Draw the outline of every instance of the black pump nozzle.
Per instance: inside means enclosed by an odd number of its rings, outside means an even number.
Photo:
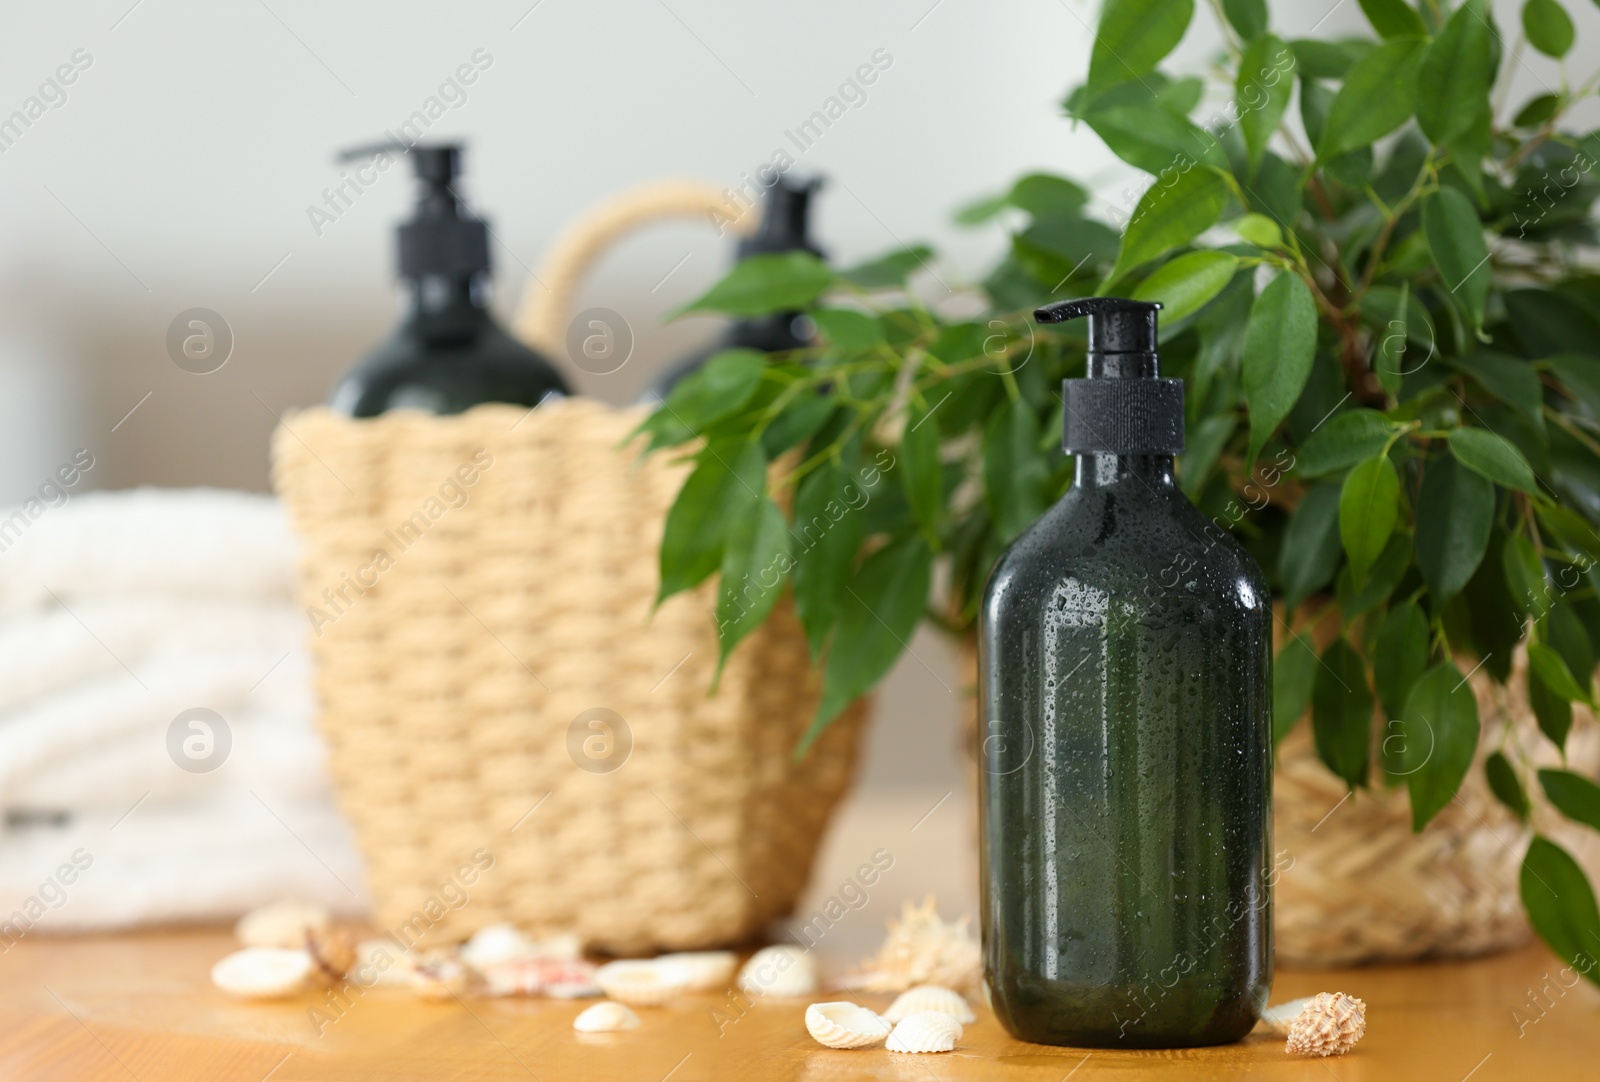
[[[343,150],[337,160],[348,161],[389,153],[409,155],[421,187],[414,217],[399,227],[399,272],[402,277],[417,279],[425,277],[468,278],[489,271],[490,261],[486,222],[468,211],[453,185],[460,174],[462,146],[455,143],[420,145],[392,140]]]
[[[1160,378],[1157,348],[1160,303],[1110,297],[1096,297],[1058,302],[1038,308],[1033,315],[1040,323],[1058,323],[1085,316],[1090,317],[1086,379],[1063,380],[1063,449],[1070,454],[1101,453],[1175,455],[1185,449],[1183,381]]]
[[[738,258],[743,259],[753,255],[799,250],[807,251],[822,259],[825,255],[809,235],[809,215],[812,196],[824,185],[821,177],[792,177],[781,173],[774,184],[766,190],[760,225],[754,235],[741,241],[738,247]]]

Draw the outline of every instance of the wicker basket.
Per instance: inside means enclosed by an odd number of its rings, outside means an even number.
[[[824,825],[852,776],[863,704],[854,705],[797,764],[791,754],[819,698],[802,631],[784,606],[733,653],[716,696],[706,697],[718,651],[710,583],[653,611],[662,523],[688,467],[621,445],[645,414],[570,398],[535,409],[487,404],[450,418],[402,412],[357,422],[318,408],[288,417],[274,436],[275,483],[303,543],[299,593],[312,623],[320,713],[334,783],[366,857],[376,920],[404,941],[446,942],[502,920],[536,931],[574,931],[587,945],[618,952],[739,943],[791,909],[806,881]],[[657,186],[614,201],[558,243],[559,265],[540,268],[558,307],[567,303],[584,268],[615,235],[665,215],[697,215],[722,197],[695,185]],[[535,303],[518,319],[523,335],[554,347],[560,320]]]
[[[1523,748],[1547,747],[1526,700],[1526,653],[1519,648],[1509,684],[1502,688],[1481,670],[1470,677],[1482,724],[1479,754],[1458,796],[1420,834],[1412,832],[1409,800],[1405,788],[1385,789],[1380,783],[1346,798],[1348,788],[1316,758],[1308,721],[1302,721],[1277,748],[1274,776],[1274,847],[1280,872],[1273,899],[1275,952],[1280,964],[1320,967],[1435,957],[1467,957],[1522,944],[1530,936],[1518,891],[1518,869],[1531,832],[1494,799],[1483,778],[1482,761],[1510,732]],[[1600,729],[1587,709],[1574,705],[1574,726],[1568,742],[1568,768],[1592,773],[1600,761]],[[1600,841],[1574,824],[1553,818],[1538,825],[1577,857],[1593,879],[1600,870]],[[977,721],[975,700],[967,720],[970,777],[977,784]],[[961,654],[968,689],[975,687],[976,653],[969,637]],[[1374,712],[1374,740],[1382,739],[1384,720]],[[1538,765],[1555,765],[1558,757],[1551,748]]]

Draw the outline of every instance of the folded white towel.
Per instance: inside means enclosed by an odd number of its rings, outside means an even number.
[[[145,489],[86,493],[59,507],[47,507],[34,519],[23,508],[0,513],[0,613],[26,611],[58,598],[104,597],[152,593],[206,599],[289,599],[292,591],[295,545],[283,508],[271,497],[212,489]]]

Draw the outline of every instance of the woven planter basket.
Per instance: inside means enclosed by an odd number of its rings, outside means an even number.
[[[852,776],[862,704],[858,704],[797,764],[791,754],[817,703],[817,688],[799,624],[784,609],[733,653],[716,696],[706,696],[718,650],[710,584],[652,611],[660,530],[686,468],[618,446],[644,413],[571,398],[534,410],[489,404],[450,418],[402,412],[356,422],[320,408],[289,416],[274,437],[275,479],[303,546],[299,594],[312,622],[317,692],[333,781],[366,857],[376,919],[382,928],[433,943],[459,939],[487,924],[506,920],[535,931],[574,931],[589,945],[620,952],[729,944],[746,938],[789,910],[806,881],[827,818]],[[494,860],[470,885],[458,873],[482,849]],[[595,709],[613,711],[603,729],[577,718]]]
[[[1559,758],[1540,733],[1526,698],[1526,652],[1519,648],[1509,684],[1502,688],[1481,670],[1470,677],[1480,716],[1480,751],[1459,795],[1419,834],[1412,832],[1409,800],[1405,788],[1385,789],[1380,782],[1346,799],[1347,787],[1316,758],[1308,719],[1302,720],[1277,749],[1273,785],[1273,845],[1280,871],[1273,896],[1275,955],[1280,964],[1309,967],[1476,955],[1516,946],[1530,937],[1518,890],[1518,871],[1531,831],[1494,799],[1483,778],[1482,760],[1501,745],[1509,727],[1523,748],[1549,748],[1537,765],[1556,766]],[[1592,774],[1600,761],[1600,729],[1587,709],[1575,704],[1567,767]],[[1600,845],[1580,827],[1552,816],[1539,827],[1571,851],[1593,878],[1600,869]],[[966,722],[971,776],[976,786],[978,729],[974,699]],[[961,653],[967,688],[975,688],[976,656],[970,637]],[[1385,733],[1386,719],[1374,712],[1374,747]]]

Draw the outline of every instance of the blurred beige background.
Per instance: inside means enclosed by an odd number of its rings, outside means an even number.
[[[388,331],[395,314],[393,227],[412,201],[409,169],[389,170],[318,236],[306,210],[341,179],[334,152],[396,128],[480,49],[493,60],[426,134],[469,141],[465,190],[494,229],[498,308],[508,313],[561,225],[596,200],[652,178],[678,175],[733,187],[764,162],[877,49],[894,59],[861,101],[797,159],[797,169],[830,177],[814,214],[819,239],[840,264],[923,239],[940,248],[945,281],[972,281],[1005,246],[1004,230],[957,231],[950,211],[1034,168],[1088,180],[1107,209],[1143,185],[1090,135],[1061,120],[1058,101],[1086,69],[1093,0],[882,0],[753,5],[687,0],[318,3],[311,0],[95,0],[75,5],[10,5],[0,40],[0,118],[13,111],[80,50],[92,60],[51,107],[4,143],[0,161],[0,501],[19,500],[79,447],[96,456],[87,487],[214,485],[265,490],[274,414],[320,401],[340,372]],[[585,286],[579,305],[615,308],[631,322],[637,341],[631,361],[609,377],[567,370],[583,393],[625,403],[667,363],[715,334],[707,317],[660,326],[662,314],[698,293],[728,265],[729,245],[700,224],[658,227],[615,248]],[[954,796],[935,814],[968,823],[956,723],[961,696],[949,643],[924,632],[883,690],[865,768],[868,792],[904,789]],[[214,309],[228,320],[237,344],[223,369],[202,377],[178,369],[163,344],[172,318],[192,306]],[[1355,28],[1363,17],[1354,1],[1274,2],[1275,29],[1285,37]],[[1198,69],[1218,44],[1205,3],[1177,65]],[[1519,87],[1560,86],[1558,68],[1539,56],[1516,59]],[[1600,11],[1581,6],[1579,53],[1600,42]],[[1502,25],[1515,26],[1519,3],[1496,3]]]

